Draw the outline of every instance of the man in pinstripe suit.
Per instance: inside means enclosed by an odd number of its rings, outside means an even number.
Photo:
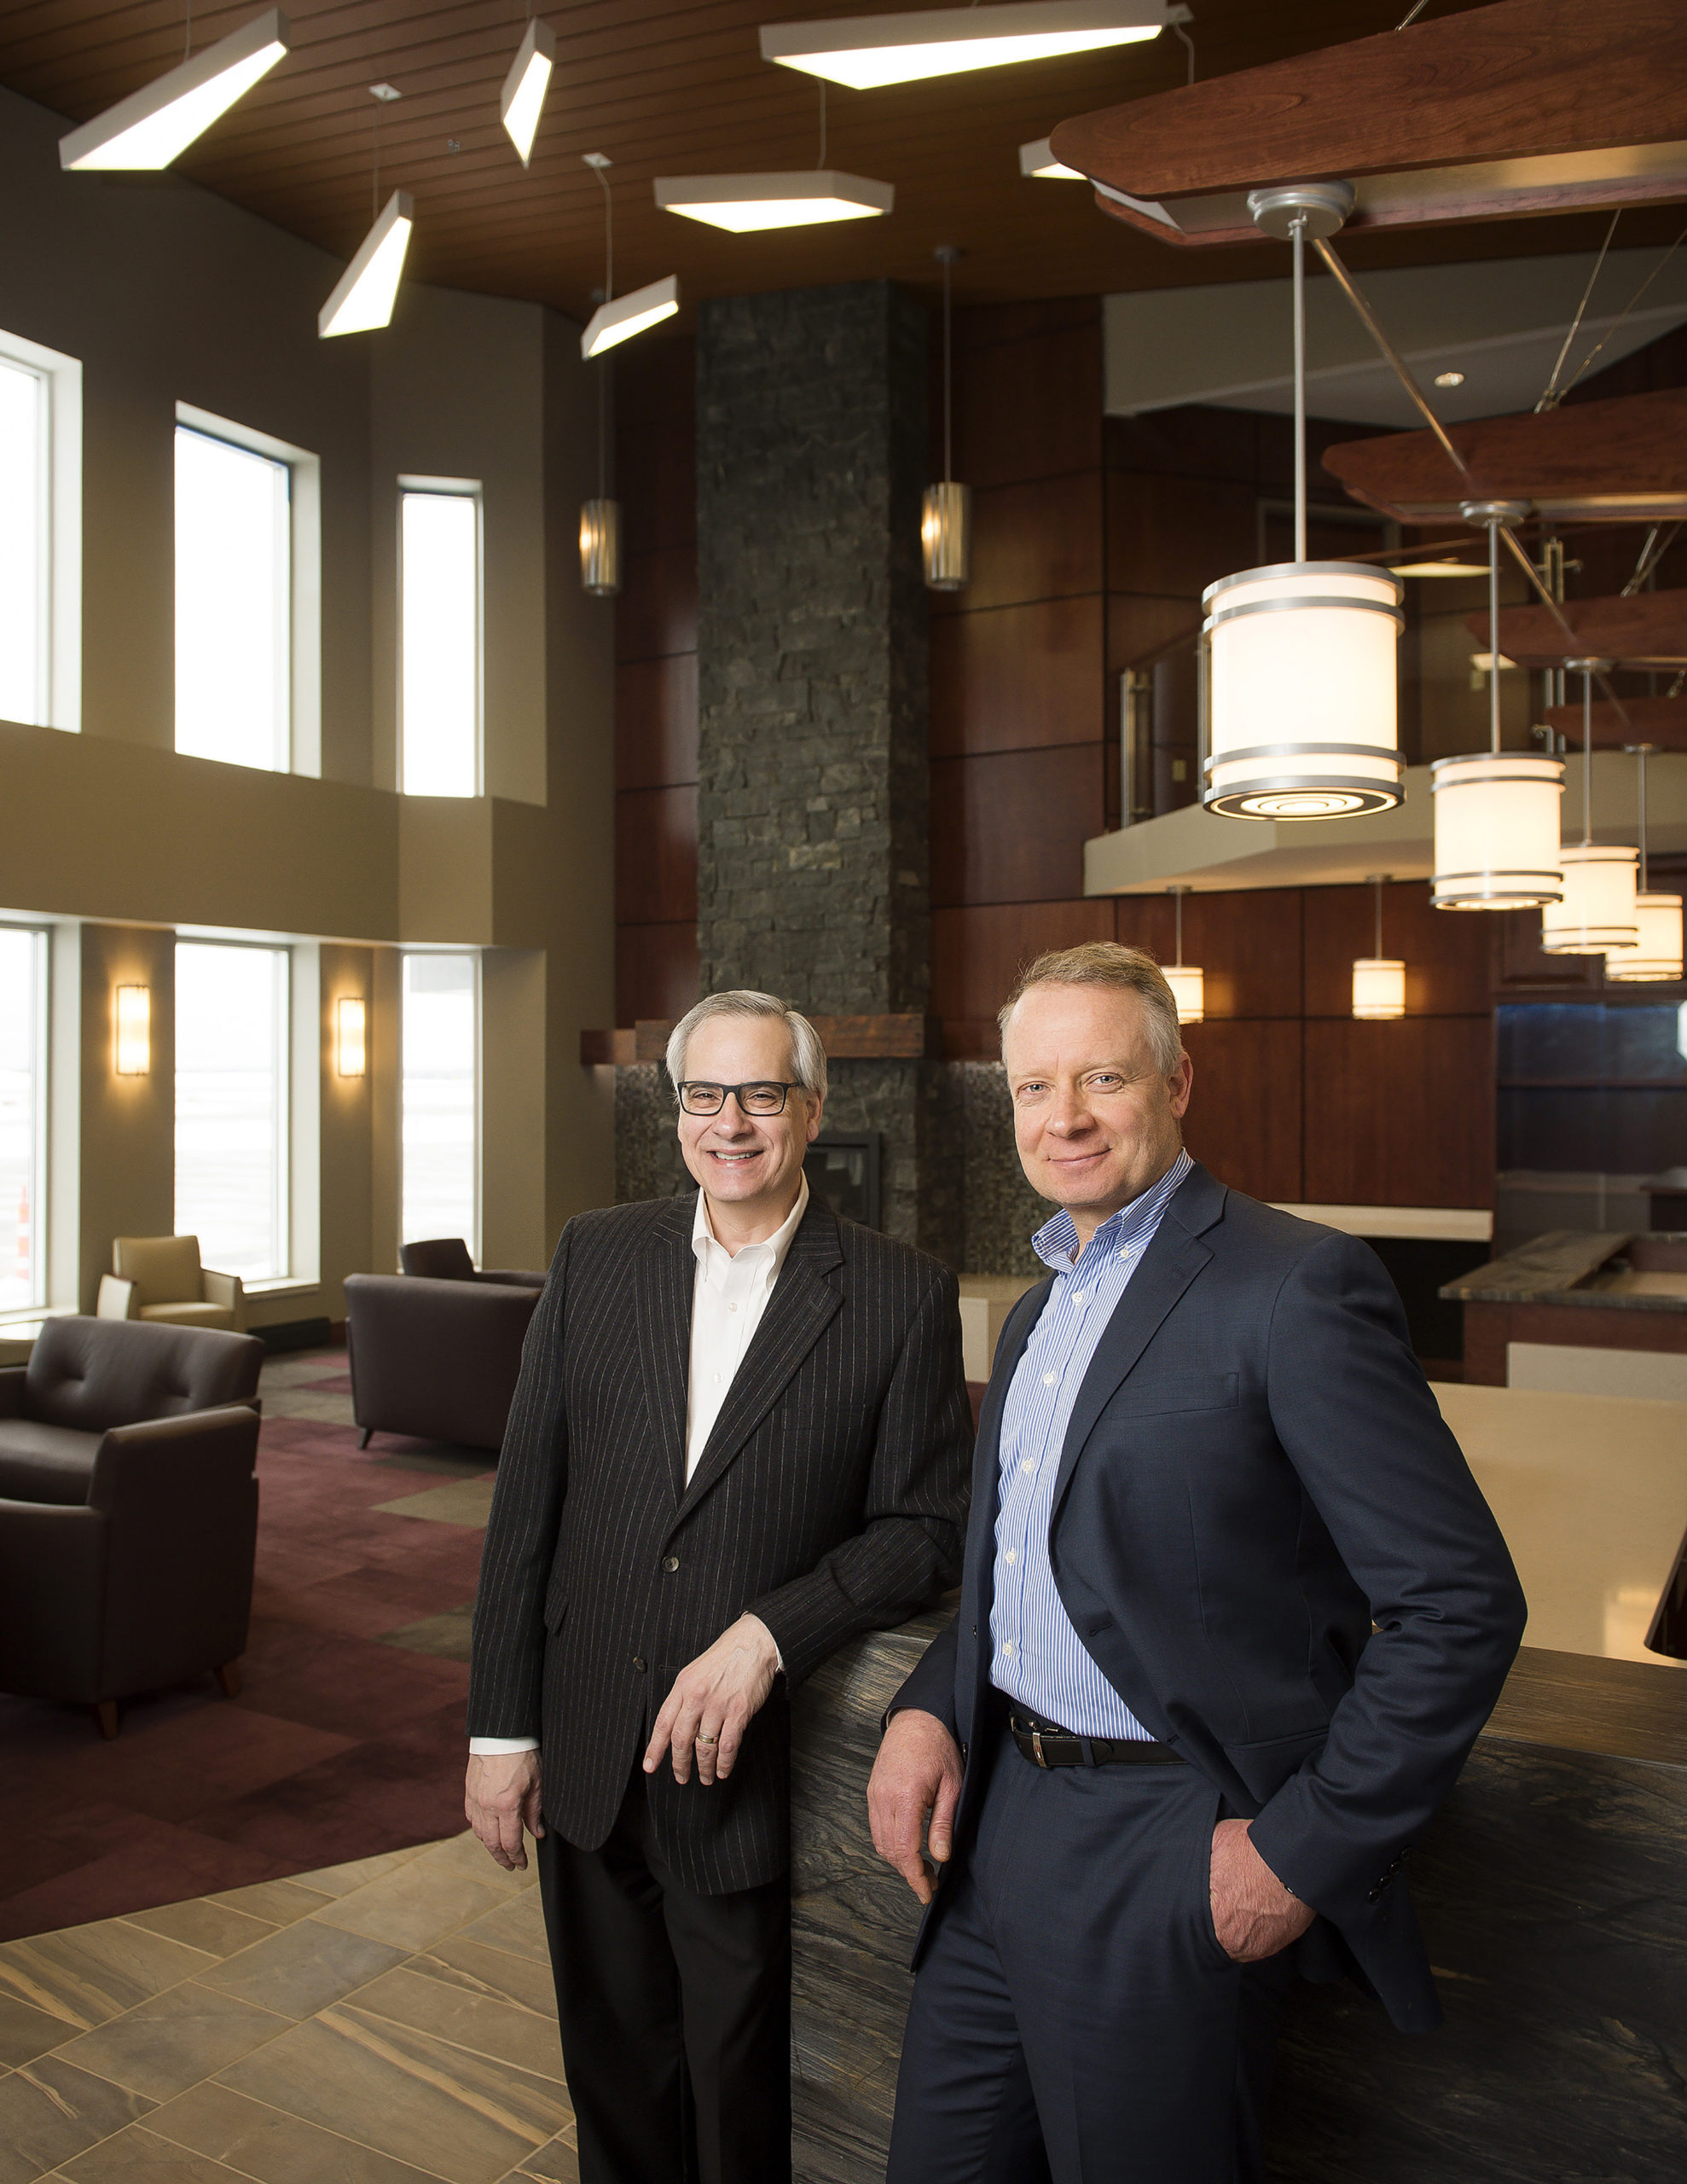
[[[524,1828],[535,1837],[583,2184],[774,2184],[790,2173],[787,1693],[852,1635],[903,1621],[953,1582],[959,1566],[971,1438],[954,1275],[914,1250],[838,1217],[809,1195],[802,1166],[826,1095],[825,1054],[810,1024],[768,995],[735,991],[700,1002],[675,1030],[666,1060],[680,1103],[679,1141],[699,1194],[583,1214],[565,1227],[527,1342],[498,1472],[474,1617],[467,1814],[487,1849],[504,1867],[525,1867]]]
[[[1182,1147],[1192,1075],[1169,987],[1150,957],[1107,943],[1041,958],[1003,1011],[1003,1051],[1021,1160],[1032,1185],[1060,1209],[1035,1240],[1049,1271],[1004,1327],[981,1420],[960,1611],[898,1693],[868,1792],[875,1843],[928,1905],[898,2088],[889,2184],[1257,2184],[1264,2094],[1290,1972],[1357,1974],[1406,2030],[1437,2021],[1433,1982],[1400,1875],[1407,1851],[1455,1778],[1517,1650],[1525,1608],[1504,1545],[1412,1356],[1397,1296],[1367,1246],[1226,1190]],[[919,1852],[926,1815],[939,1891]]]

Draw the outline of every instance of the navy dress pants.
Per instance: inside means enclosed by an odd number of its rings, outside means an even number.
[[[1224,1954],[1212,1925],[1209,1895],[1211,1834],[1220,1813],[1220,1796],[1192,1767],[1127,1764],[1042,1770],[1023,1758],[1004,1729],[999,1734],[975,1836],[943,1884],[906,2030],[886,2184],[1255,2184],[1264,2176],[1262,2112],[1291,1969],[1284,1957],[1244,1968]]]
[[[536,1862],[557,1994],[564,2064],[576,2118],[581,2184],[787,2184],[791,2173],[790,2030],[790,1900],[788,1879],[721,1896],[704,1896],[684,1885],[660,1856],[649,1823],[643,1774],[636,1769],[613,1832],[598,1851],[578,1850],[551,1827],[536,1844]]]

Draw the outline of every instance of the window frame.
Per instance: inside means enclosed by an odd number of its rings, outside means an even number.
[[[20,1305],[0,1307],[0,1327],[38,1321],[51,1307],[50,1223],[48,1200],[51,1185],[53,1074],[52,1037],[52,926],[24,919],[0,918],[0,932],[27,933],[34,942],[35,965],[32,1037],[34,1048],[32,1143],[30,1167],[32,1298]]]
[[[287,549],[284,560],[287,602],[287,638],[282,650],[287,665],[287,697],[282,762],[270,770],[319,777],[322,770],[322,692],[321,464],[319,456],[281,438],[178,400],[175,405],[174,427],[283,466],[287,473]]]
[[[241,1278],[248,1292],[288,1287],[295,1282],[296,1224],[294,1208],[295,1037],[293,996],[295,982],[294,948],[289,942],[183,932],[176,933],[172,973],[182,947],[215,948],[267,955],[280,961],[281,974],[274,1002],[277,1048],[273,1074],[275,1107],[273,1137],[271,1215],[280,1263],[270,1274]],[[172,1130],[172,1218],[179,1228],[180,1140]],[[178,1047],[171,1055],[172,1090],[180,1074]],[[175,1019],[180,1026],[178,981]]]
[[[406,473],[397,475],[395,508],[396,544],[395,684],[397,780],[400,794],[435,793],[409,790],[406,781],[404,504],[409,497],[428,497],[467,500],[473,505],[475,529],[473,626],[474,657],[473,787],[467,794],[474,799],[485,795],[485,520],[483,483],[478,479]]]
[[[406,1236],[405,1126],[406,1087],[409,1080],[405,1055],[405,1015],[409,1006],[408,964],[412,959],[464,958],[472,963],[472,1096],[471,1170],[472,1210],[470,1234],[465,1239],[473,1263],[480,1265],[483,1217],[484,1102],[483,951],[478,948],[418,947],[399,949],[398,1105],[397,1199],[397,1245],[414,1240]]]
[[[39,661],[34,720],[24,723],[78,733],[81,723],[82,462],[82,367],[79,360],[0,328],[0,359],[38,380],[42,392],[38,465],[40,583],[37,612]]]

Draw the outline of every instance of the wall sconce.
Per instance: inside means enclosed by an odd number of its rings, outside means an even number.
[[[343,996],[337,1001],[335,1032],[337,1073],[342,1077],[362,1078],[367,1073],[366,1004],[362,996]]]
[[[120,1076],[145,1076],[150,1072],[150,989],[143,985],[120,985],[114,990],[114,1072]]]

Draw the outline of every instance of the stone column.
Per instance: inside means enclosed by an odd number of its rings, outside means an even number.
[[[698,337],[699,893],[702,991],[753,985],[822,1015],[924,1011],[930,984],[926,607],[919,563],[919,496],[926,479],[925,312],[913,299],[885,282],[707,301],[699,309]],[[943,1070],[930,1063],[844,1061],[835,1065],[827,1123],[838,1131],[878,1130],[884,1144],[886,1228],[960,1264],[960,1129]]]

